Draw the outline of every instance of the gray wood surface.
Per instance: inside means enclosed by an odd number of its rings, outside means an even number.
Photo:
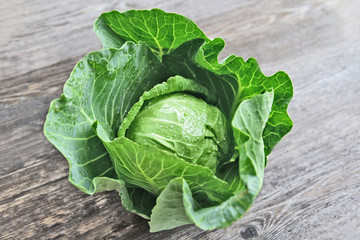
[[[339,239],[352,240],[360,238],[360,24],[360,0],[334,1],[307,0],[301,1],[184,1],[180,0],[164,1],[76,1],[72,0],[54,1],[39,0],[33,1],[22,0],[6,1],[0,0],[0,239]],[[193,19],[209,37],[223,37],[227,44],[222,57],[232,53],[248,58],[255,57],[266,75],[270,75],[279,70],[285,70],[292,79],[294,87],[294,98],[289,107],[289,112],[294,122],[294,128],[275,149],[269,158],[262,191],[250,211],[241,219],[226,229],[203,231],[191,225],[153,234],[149,234],[147,221],[124,210],[116,192],[101,193],[91,196],[84,194],[68,182],[68,165],[65,159],[44,137],[42,128],[50,101],[59,96],[74,64],[88,52],[100,48],[100,44],[92,30],[92,23],[101,12],[115,9],[122,11],[129,9],[150,9],[154,7],[185,15]]]

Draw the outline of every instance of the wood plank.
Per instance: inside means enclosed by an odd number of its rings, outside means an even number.
[[[1,3],[0,8],[0,223],[0,239],[233,239],[354,239],[360,235],[360,93],[360,31],[357,11],[360,7],[358,1],[262,1],[129,1],[109,1],[102,3],[95,1],[37,1],[16,0]],[[204,232],[192,225],[153,234],[148,233],[147,221],[124,210],[116,192],[101,193],[89,196],[72,186],[67,179],[68,165],[65,159],[43,136],[42,128],[50,101],[61,94],[63,85],[76,62],[85,54],[101,46],[92,31],[92,23],[101,12],[113,9],[124,10],[134,8],[151,8],[153,6],[185,15],[196,21],[209,37],[223,37],[227,44],[222,57],[232,53],[248,58],[255,57],[266,74],[270,75],[279,70],[284,70],[292,77],[294,88],[294,98],[288,110],[295,124],[292,132],[277,146],[269,158],[262,191],[250,211],[241,219],[228,228]]]

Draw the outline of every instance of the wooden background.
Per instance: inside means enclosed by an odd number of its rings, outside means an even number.
[[[119,1],[82,1],[70,0],[54,1],[0,0],[0,239],[217,239],[340,239],[351,240],[360,239],[360,16],[360,1],[356,0],[252,1],[185,1],[181,0],[163,1]],[[100,49],[100,44],[92,30],[92,25],[99,13],[115,9],[121,11],[129,9],[150,9],[154,7],[182,14],[194,20],[210,38],[223,37],[227,44],[222,57],[232,53],[248,58],[255,57],[266,75],[270,75],[280,70],[286,71],[292,79],[294,87],[294,98],[289,107],[289,113],[294,122],[294,128],[275,149],[269,158],[262,191],[250,211],[241,219],[227,229],[208,231],[203,231],[191,225],[153,234],[149,234],[147,221],[124,210],[116,193],[110,192],[89,196],[72,186],[68,180],[68,165],[65,159],[44,137],[42,129],[50,101],[58,97],[75,63],[90,51]]]

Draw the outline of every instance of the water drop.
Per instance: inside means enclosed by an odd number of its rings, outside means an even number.
[[[79,62],[78,64],[78,68],[81,70],[85,69],[84,68],[84,66],[83,62]]]
[[[61,105],[57,103],[55,103],[54,108],[55,106],[55,111],[59,111],[61,107]]]

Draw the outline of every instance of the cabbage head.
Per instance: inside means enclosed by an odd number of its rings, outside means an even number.
[[[217,58],[224,46],[224,40],[217,38],[211,40],[190,20],[180,15],[165,12],[159,9],[147,10],[133,10],[121,13],[116,11],[104,13],[95,21],[94,29],[104,48],[88,54],[76,64],[64,87],[62,96],[51,103],[44,127],[45,136],[65,157],[70,164],[69,181],[88,195],[103,191],[117,190],[126,209],[143,217],[149,219],[150,231],[155,232],[187,224],[194,224],[204,230],[226,227],[238,219],[249,209],[262,186],[267,156],[284,135],[292,129],[292,122],[286,111],[293,94],[291,80],[285,72],[278,72],[269,78],[262,73],[255,59],[251,58],[246,61],[232,54],[220,63]]]

